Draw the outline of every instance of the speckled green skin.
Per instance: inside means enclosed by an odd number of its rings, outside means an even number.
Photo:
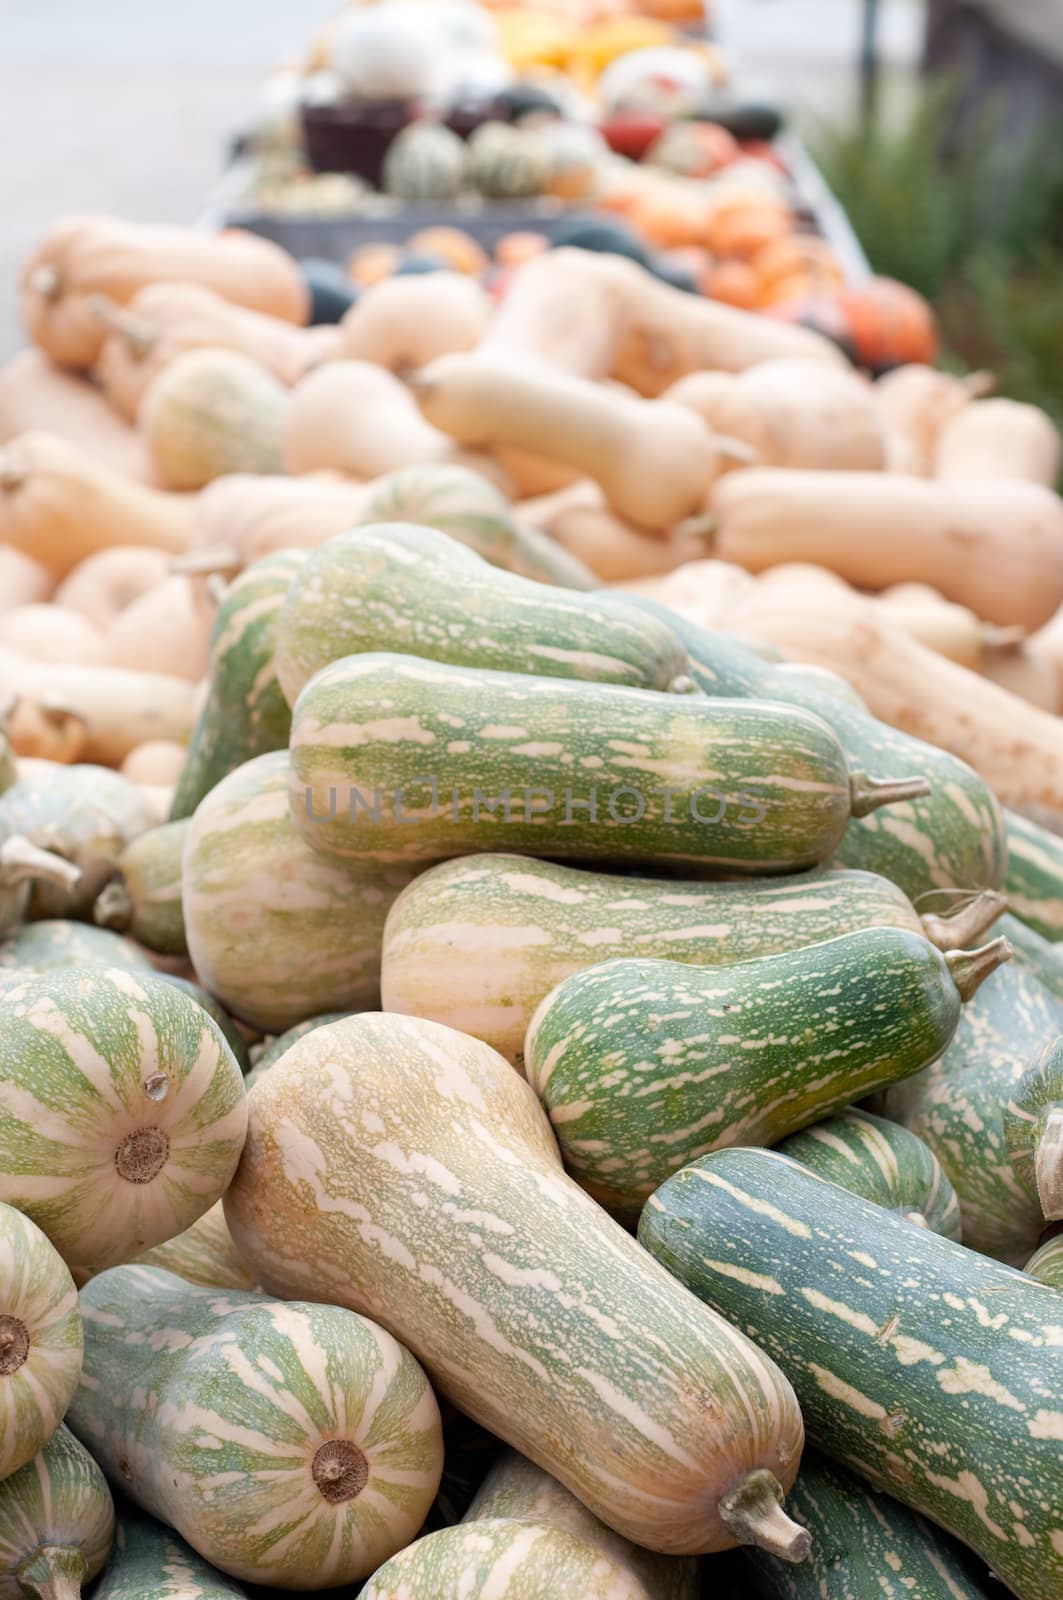
[[[1014,812],[1007,809],[1004,813],[1007,837],[1008,854],[1005,886],[1012,912],[1051,943],[1063,940],[1063,839]]]
[[[1057,1234],[1038,1248],[1025,1265],[1024,1271],[1041,1282],[1063,1291],[1063,1234]]]
[[[246,1591],[204,1562],[173,1530],[151,1518],[122,1513],[117,1521],[113,1551],[105,1572],[93,1594],[93,1600],[240,1600]]]
[[[415,1536],[431,1504],[443,1467],[439,1409],[422,1370],[410,1354],[379,1326],[336,1306],[284,1303],[261,1295],[196,1287],[167,1272],[139,1265],[118,1267],[93,1279],[81,1292],[85,1337],[85,1371],[69,1415],[70,1426],[136,1504],[176,1529],[202,1557],[233,1577],[298,1589],[327,1587],[364,1577]],[[323,1446],[344,1447],[362,1464],[361,1482],[329,1497],[318,1463]]]
[[[282,751],[246,763],[221,781],[196,811],[186,844],[183,871],[184,918],[189,949],[198,978],[233,1014],[259,1030],[277,1032],[327,1010],[348,1011],[377,1004],[383,928],[392,901],[412,877],[407,867],[329,861],[309,847],[293,824],[288,797],[288,760]]]
[[[181,859],[189,824],[187,818],[147,830],[126,848],[119,860],[118,890],[105,889],[95,908],[94,916],[102,925],[125,932],[150,949],[163,954],[187,955],[181,900]],[[112,904],[116,893],[121,903],[116,910]],[[107,911],[108,898],[113,909]]]
[[[873,1101],[876,1110],[911,1129],[929,1145],[956,1189],[963,1218],[963,1239],[969,1247],[1019,1267],[1035,1247],[1044,1224],[1036,1192],[1017,1173],[1006,1144],[1005,1108],[1017,1085],[1046,1042],[1063,1031],[1063,1008],[1032,976],[1013,963],[991,975],[963,1012],[954,1039],[940,1060],[915,1077],[892,1086]]]
[[[309,682],[293,711],[291,800],[295,825],[313,847],[331,858],[418,862],[494,849],[597,861],[672,863],[743,873],[772,874],[818,864],[835,850],[850,816],[850,776],[839,744],[822,719],[774,704],[661,694],[634,688],[462,668],[401,655],[367,654],[332,663]],[[508,822],[500,795],[511,795]],[[543,805],[542,790],[554,796],[550,810]]]
[[[1057,1600],[1063,1586],[1063,1408],[1063,1321],[1057,1292],[925,1229],[919,1229],[818,1177],[774,1151],[732,1150],[711,1153],[672,1178],[650,1199],[638,1229],[641,1242],[703,1300],[742,1327],[756,1327],[758,1340],[786,1367],[799,1395],[811,1441],[972,1546],[1021,1600]]]
[[[343,657],[373,651],[402,653],[461,666],[666,690],[680,677],[689,687],[687,656],[670,629],[617,595],[593,596],[549,586],[494,568],[473,552],[436,530],[411,524],[381,524],[339,535],[308,555],[276,619],[276,674],[291,705],[315,672]]]
[[[384,930],[381,992],[384,1009],[425,1017],[477,1036],[521,1067],[525,1035],[534,1010],[548,992],[569,975],[619,954],[664,958],[700,966],[724,966],[808,945],[868,926],[896,926],[922,933],[923,922],[898,887],[875,874],[842,870],[722,883],[622,876],[502,853],[460,857],[422,872],[392,905]]]
[[[457,465],[429,464],[398,469],[374,483],[361,519],[363,523],[404,522],[429,526],[469,547],[492,565],[543,583],[584,591],[599,588],[599,578],[542,531],[514,523],[506,498],[494,485],[471,470]]]
[[[0,1199],[31,1215],[73,1271],[95,1271],[124,1260],[184,1230],[218,1199],[233,1175],[245,1139],[247,1111],[240,1071],[218,1027],[192,999],[153,976],[120,968],[71,967],[28,976],[21,984],[5,986],[0,1024]],[[136,1149],[151,1147],[150,1171],[137,1162]]]
[[[0,974],[11,973],[24,974],[33,970],[41,971],[68,966],[103,965],[153,973],[148,956],[131,941],[108,930],[65,919],[55,919],[30,924],[17,929],[0,943]]]
[[[17,780],[17,764],[8,739],[2,725],[0,728],[0,795],[6,792]],[[0,719],[4,713],[0,711]]]
[[[38,1456],[0,1482],[0,1600],[77,1600],[83,1583],[88,1583],[103,1567],[111,1547],[114,1525],[114,1508],[108,1486],[98,1465],[68,1429],[60,1426]]]
[[[1028,971],[1058,1000],[1063,1004],[1063,951],[1013,914],[999,919],[994,931],[1007,937],[1012,945],[1016,964]]]
[[[694,1600],[698,1592],[698,1565],[693,1558],[658,1556],[617,1536],[597,1519],[562,1484],[514,1450],[505,1451],[489,1471],[464,1518],[465,1524],[487,1519],[504,1519],[556,1528],[600,1550],[616,1562],[631,1569],[654,1600]]]
[[[971,768],[950,754],[885,725],[862,708],[773,667],[734,641],[685,621],[653,602],[639,601],[666,619],[688,652],[692,676],[707,695],[760,696],[791,702],[822,717],[835,730],[852,768],[877,775],[919,773],[928,780],[931,792],[927,797],[899,804],[851,821],[835,855],[841,864],[877,872],[898,884],[920,909],[930,909],[921,899],[932,890],[1000,888],[1005,876],[1006,848],[1002,815],[988,786]],[[1059,937],[1063,937],[1063,901],[1061,897]]]
[[[1037,1197],[1045,1220],[1049,1222],[1063,1221],[1063,1038],[1057,1038],[1046,1046],[1013,1086],[1004,1114],[1006,1146],[1017,1180],[1026,1192]]]
[[[956,1191],[927,1144],[907,1128],[861,1109],[850,1109],[815,1124],[779,1143],[778,1150],[822,1177],[916,1224],[958,1242],[962,1240],[962,1220]]]
[[[210,687],[191,738],[186,762],[177,783],[170,811],[170,821],[190,817],[206,794],[230,772],[256,756],[286,747],[290,725],[290,711],[273,669],[274,631],[276,616],[293,579],[305,558],[305,551],[278,551],[249,566],[229,587],[219,607],[210,642]]]
[[[260,1077],[274,1065],[289,1048],[309,1032],[333,1022],[342,1020],[351,1013],[339,1012],[326,1012],[306,1019],[272,1038],[263,1047],[245,1081],[245,1087],[249,1090]]]
[[[223,1207],[220,1200],[182,1233],[138,1257],[135,1264],[161,1268],[191,1283],[211,1288],[250,1291],[257,1288],[254,1275],[239,1257],[225,1221]]]
[[[250,1142],[224,1207],[238,1250],[272,1293],[324,1295],[382,1321],[420,1357],[441,1395],[555,1476],[605,1523],[635,1543],[673,1555],[725,1549],[736,1543],[723,1517],[720,1497],[763,1468],[785,1488],[796,1471],[803,1433],[787,1380],[745,1335],[698,1305],[564,1174],[549,1124],[528,1084],[488,1046],[437,1024],[389,1014],[363,1014],[315,1031],[294,1045],[252,1090]]]
[[[0,841],[18,835],[80,867],[82,876],[74,886],[35,881],[25,914],[31,919],[89,916],[98,893],[114,874],[120,856],[130,842],[150,827],[154,819],[149,804],[140,788],[113,770],[93,765],[58,766],[44,777],[21,779],[0,798]]]
[[[818,945],[723,969],[701,969],[664,961],[620,960],[589,968],[566,980],[544,1000],[529,1026],[525,1049],[526,1075],[547,1109],[569,1171],[599,1202],[624,1215],[638,1210],[659,1183],[697,1156],[727,1144],[771,1144],[866,1095],[881,1084],[911,1075],[938,1057],[957,1028],[962,1002],[945,956],[920,936],[898,928],[865,929]]]
[[[250,1053],[246,1039],[230,1015],[215,997],[197,984],[177,974],[157,972],[156,977],[178,989],[190,997],[216,1022],[245,1077],[250,1071]]]
[[[70,1272],[44,1234],[30,1219],[6,1204],[0,1204],[0,1353],[4,1358],[0,1375],[0,1478],[5,1478],[34,1457],[54,1434],[75,1392],[81,1365],[82,1335],[76,1288]]]
[[[749,1600],[990,1600],[989,1580],[983,1585],[973,1579],[966,1564],[974,1562],[945,1534],[889,1496],[875,1491],[870,1485],[810,1449],[802,1458],[801,1471],[788,1499],[788,1509],[813,1535],[809,1559],[796,1567],[758,1551],[744,1551],[732,1559],[745,1564],[750,1589]]]

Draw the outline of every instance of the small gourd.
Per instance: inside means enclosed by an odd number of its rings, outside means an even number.
[[[99,1465],[66,1427],[60,1427],[38,1456],[0,1483],[0,1600],[79,1600],[83,1588],[103,1569],[112,1545],[115,1516],[111,1494]]]
[[[477,128],[468,141],[466,155],[466,174],[471,185],[488,199],[519,199],[541,194],[549,169],[549,163],[534,133],[502,123],[488,122]]]
[[[430,122],[415,122],[400,132],[388,148],[382,168],[382,186],[386,192],[406,204],[435,200],[449,200],[457,194],[462,184],[465,159],[465,145],[458,135],[442,124]]]
[[[82,1327],[75,1284],[70,1272],[43,1232],[27,1216],[0,1202],[0,1479],[7,1478],[35,1456],[55,1433],[76,1391],[82,1360]]]
[[[154,379],[145,392],[138,411],[138,425],[147,442],[161,483],[173,490],[196,490],[220,476],[235,472],[279,473],[284,470],[281,436],[288,403],[288,391],[273,374],[250,357],[229,349],[205,348],[180,355]]]

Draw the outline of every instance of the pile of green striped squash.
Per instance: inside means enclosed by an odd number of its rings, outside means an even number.
[[[454,467],[422,467],[363,525],[311,551],[280,551],[243,570],[219,600],[208,687],[167,821],[152,817],[136,784],[98,767],[0,774],[0,1600],[76,1600],[96,1580],[99,1600],[199,1600],[322,1589],[369,1600],[878,1600],[1058,1600],[1063,1593],[1063,1232],[1063,1050],[1063,845],[1028,819],[1002,814],[985,783],[957,759],[878,722],[830,675],[794,672],[646,601],[599,591],[488,512]],[[469,1465],[452,1439],[455,1418],[481,1441]]]

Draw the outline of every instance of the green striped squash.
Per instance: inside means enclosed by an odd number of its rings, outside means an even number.
[[[781,1142],[778,1150],[817,1174],[909,1221],[960,1243],[962,1237],[962,1220],[956,1191],[927,1143],[906,1128],[862,1109],[850,1109],[815,1124]]]
[[[0,1202],[0,1479],[5,1478],[36,1456],[60,1424],[76,1388],[81,1365],[82,1335],[75,1284],[66,1265],[40,1229],[28,1217]]]
[[[959,947],[985,933],[1004,901],[990,891],[948,918],[920,916],[897,886],[871,873],[843,870],[720,883],[619,876],[510,854],[483,854],[456,858],[425,871],[403,890],[390,910],[384,930],[381,983],[383,1009],[431,1019],[479,1037],[519,1066],[523,1061],[524,1036],[536,1006],[562,979],[618,953],[670,959],[698,966],[724,966],[820,942],[867,926],[895,926],[923,933],[944,948]]]
[[[1055,945],[1013,914],[1002,917],[997,931],[1009,939],[1018,965],[1028,971],[1059,1001],[1063,1003],[1063,950],[1056,950]]]
[[[1063,838],[1014,812],[1006,810],[1004,814],[1007,834],[1007,869],[1005,887],[1012,912],[1048,941],[1055,942],[1063,941]]]
[[[563,1173],[550,1127],[528,1085],[489,1046],[437,1024],[391,1015],[365,1014],[316,1030],[296,1044],[251,1091],[249,1143],[225,1205],[238,1250],[269,1290],[287,1296],[316,1291],[379,1320],[415,1351],[441,1394],[556,1477],[616,1533],[664,1554],[690,1554],[760,1538],[799,1557],[802,1547],[776,1500],[796,1472],[802,1441],[801,1419],[785,1378],[740,1331],[704,1311]]]
[[[274,630],[277,613],[306,554],[299,550],[281,550],[253,563],[232,582],[221,601],[211,635],[209,689],[192,735],[186,761],[176,785],[170,813],[171,822],[191,816],[202,799],[231,771],[260,754],[286,747],[291,715],[273,668]]]
[[[828,1183],[777,1152],[747,1149],[714,1152],[673,1177],[649,1200],[638,1233],[644,1246],[708,1304],[740,1326],[754,1326],[764,1347],[787,1366],[813,1443],[974,1548],[1020,1600],[1057,1600],[1063,1586],[1063,1333],[1058,1292]]]
[[[1024,1270],[1027,1274],[1050,1286],[1063,1290],[1063,1232],[1050,1238],[1036,1250],[1025,1265]]]
[[[59,1427],[39,1454],[0,1483],[0,1600],[79,1600],[83,1587],[102,1570],[111,1547],[114,1528],[114,1505],[103,1474],[92,1457],[66,1427]]]
[[[687,651],[692,676],[707,695],[747,695],[788,701],[823,718],[833,728],[853,769],[875,772],[919,772],[927,779],[929,793],[852,822],[838,846],[837,860],[847,866],[875,871],[897,883],[920,907],[923,895],[935,890],[1002,888],[1008,851],[1000,809],[987,785],[972,769],[949,753],[885,725],[862,708],[763,660],[731,640],[685,621],[666,608],[639,601],[666,619]]]
[[[416,863],[490,848],[590,860],[689,864],[764,875],[818,864],[834,851],[852,813],[890,802],[922,783],[921,779],[881,785],[861,774],[850,775],[839,744],[822,719],[779,705],[660,694],[637,688],[464,668],[407,656],[369,653],[332,663],[310,681],[294,708],[291,740],[293,817],[312,847],[331,857]]]
[[[155,975],[163,982],[167,983],[185,993],[210,1016],[220,1029],[244,1076],[250,1071],[250,1050],[246,1039],[233,1019],[216,998],[196,983],[178,974],[160,971]]]
[[[101,965],[151,973],[153,969],[145,952],[130,940],[110,931],[67,919],[55,919],[28,924],[13,931],[0,944],[0,974],[24,974],[69,966]]]
[[[150,829],[128,845],[118,860],[118,876],[103,888],[93,907],[93,918],[98,925],[123,933],[128,932],[141,944],[156,952],[172,955],[187,955],[181,900],[181,865],[183,848],[189,825],[187,818]]]
[[[288,760],[282,751],[243,764],[220,783],[197,809],[185,847],[183,903],[188,950],[200,980],[235,1015],[259,1030],[279,1031],[324,1011],[349,1011],[377,1003],[383,930],[388,909],[412,873],[401,866],[333,862],[311,849],[294,826],[288,798]]]
[[[430,1506],[443,1468],[439,1408],[419,1364],[387,1331],[339,1306],[270,1300],[267,1296],[197,1287],[157,1268],[132,1265],[113,1268],[90,1281],[81,1291],[86,1363],[68,1423],[134,1503],[174,1528],[202,1557],[233,1577],[288,1588],[324,1588],[366,1576],[414,1537]]]
[[[656,1600],[697,1600],[697,1562],[691,1557],[659,1556],[615,1535],[554,1478],[516,1451],[508,1450],[492,1465],[463,1520],[467,1524],[485,1520],[502,1519],[554,1527],[601,1550],[622,1566],[630,1568]]]
[[[974,1565],[944,1533],[890,1497],[878,1492],[842,1467],[811,1450],[806,1453],[789,1501],[794,1517],[810,1530],[812,1542],[809,1560],[797,1568],[756,1551],[744,1552],[734,1558],[744,1580],[739,1592],[749,1600],[990,1600],[989,1579],[977,1583],[967,1567]]]
[[[249,1090],[260,1077],[274,1065],[289,1048],[308,1033],[321,1026],[344,1019],[350,1013],[340,1012],[326,1012],[306,1019],[278,1035],[272,1037],[263,1045],[245,1082],[245,1087]]]
[[[1014,1086],[1004,1115],[1007,1152],[1019,1183],[1026,1192],[1036,1196],[1046,1222],[1063,1221],[1063,1038],[1055,1038]]]
[[[1044,1222],[1035,1187],[1019,1175],[1008,1152],[1005,1111],[1009,1098],[1046,1041],[1063,1032],[1063,1007],[1028,973],[1012,965],[995,974],[964,1011],[952,1042],[940,1060],[913,1078],[892,1085],[873,1102],[875,1110],[910,1129],[928,1144],[956,1189],[962,1213],[964,1242],[972,1248],[1017,1266],[1023,1263],[1037,1244]]]
[[[525,1046],[526,1074],[548,1113],[569,1171],[600,1203],[621,1214],[636,1212],[659,1184],[696,1156],[728,1144],[770,1144],[852,1103],[882,1084],[909,1076],[937,1059],[956,1030],[963,1000],[1006,954],[1004,942],[946,956],[920,936],[902,929],[873,927],[813,946],[722,969],[695,968],[668,961],[630,959],[607,962],[569,977],[544,1000],[531,1020]]]
[[[151,1518],[124,1513],[117,1520],[113,1550],[105,1572],[93,1594],[93,1600],[242,1600],[245,1592],[203,1560],[172,1530]]]
[[[186,1230],[139,1256],[135,1264],[160,1268],[191,1283],[212,1288],[248,1291],[256,1288],[255,1277],[239,1256],[225,1220],[223,1205],[219,1200]]]
[[[469,547],[494,566],[544,583],[584,591],[598,588],[600,581],[587,567],[543,532],[514,522],[506,496],[487,479],[469,468],[452,464],[424,464],[400,468],[380,478],[371,486],[361,519],[362,524],[406,522],[431,527]]]
[[[73,881],[47,881],[42,875],[33,884],[26,912],[31,919],[89,916],[96,897],[114,873],[119,857],[129,843],[153,824],[152,808],[140,787],[110,769],[93,765],[55,766],[46,776],[21,779],[0,798],[0,843],[14,837],[24,838],[75,866],[81,875]]]
[[[24,836],[14,834],[0,842],[0,937],[19,924],[27,913],[32,896],[44,885],[56,887],[68,893],[75,888],[80,879],[80,869],[56,854],[42,849]]]
[[[240,1071],[217,1025],[190,998],[155,977],[118,968],[90,967],[55,970],[6,988],[0,1023],[0,1198],[33,1217],[72,1270],[91,1272],[126,1259],[183,1231],[221,1196],[234,1171],[244,1142],[247,1110]]]
[[[0,795],[6,792],[18,779],[17,763],[7,734],[7,721],[13,708],[10,704],[0,710]]]
[[[669,629],[618,595],[590,595],[556,588],[496,568],[445,534],[414,524],[389,523],[358,528],[335,537],[308,555],[276,619],[276,674],[291,705],[316,671],[343,657],[370,652],[402,653],[466,667],[667,690],[675,685],[692,690],[685,653]]]

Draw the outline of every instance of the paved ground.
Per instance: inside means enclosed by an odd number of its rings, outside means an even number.
[[[170,4],[133,0],[0,0],[0,204],[0,358],[20,344],[13,288],[18,263],[49,218],[65,210],[109,209],[134,218],[192,220],[219,171],[224,144],[251,104],[257,80],[271,66],[298,53],[314,24],[334,11],[338,0],[177,0]],[[843,116],[852,103],[861,0],[720,0],[750,87],[764,86],[815,116]],[[912,57],[918,25],[919,0],[881,0],[883,45],[890,61],[903,64]]]

